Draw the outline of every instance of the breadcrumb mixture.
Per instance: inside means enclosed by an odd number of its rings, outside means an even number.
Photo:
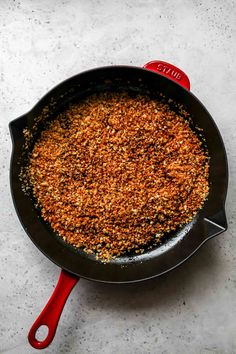
[[[143,252],[145,246],[157,244],[163,235],[189,222],[202,205],[207,196],[209,187],[208,182],[209,163],[200,141],[184,118],[170,109],[169,105],[145,96],[132,97],[125,93],[104,93],[97,95],[92,95],[80,103],[74,104],[49,124],[35,144],[30,159],[28,171],[30,183],[35,197],[41,209],[42,216],[65,241],[90,253],[95,253],[98,259],[107,260],[130,251]]]

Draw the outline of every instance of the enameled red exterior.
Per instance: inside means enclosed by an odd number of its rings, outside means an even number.
[[[176,82],[188,90],[190,90],[190,82],[188,76],[181,70],[175,66],[166,62],[157,60],[155,61],[151,61],[144,65],[144,69],[145,68],[167,77],[172,80]]]

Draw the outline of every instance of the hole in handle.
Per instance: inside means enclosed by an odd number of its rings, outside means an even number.
[[[49,327],[46,325],[41,325],[37,330],[35,334],[35,337],[37,341],[42,342],[48,337],[49,331]]]
[[[49,326],[43,323],[44,324],[39,323],[35,323],[32,327],[28,335],[28,338],[30,345],[36,349],[42,349],[46,348],[50,344],[53,339],[55,334],[55,330],[51,329],[50,326],[49,324]]]
[[[43,349],[47,347],[52,341],[55,335],[58,323],[63,309],[67,299],[71,291],[79,279],[78,277],[63,270],[62,270],[56,287],[53,292],[48,302],[44,308],[41,313],[32,326],[29,332],[28,337],[29,343],[36,349]],[[47,335],[45,334],[47,330]]]

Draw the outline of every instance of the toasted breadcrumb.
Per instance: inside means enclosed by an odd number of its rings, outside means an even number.
[[[49,124],[35,143],[29,162],[28,174],[33,193],[41,209],[42,216],[65,241],[90,253],[95,253],[98,259],[106,260],[133,251],[142,253],[146,245],[156,245],[165,234],[189,222],[205,201],[209,188],[208,182],[209,162],[201,142],[190,128],[187,120],[170,109],[169,105],[145,96],[130,97],[127,93],[104,93],[97,95],[93,95],[78,104],[74,104]]]

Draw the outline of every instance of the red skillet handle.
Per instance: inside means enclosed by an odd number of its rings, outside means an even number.
[[[47,347],[52,341],[56,332],[57,326],[63,309],[67,299],[74,286],[75,286],[79,279],[80,278],[63,270],[62,270],[56,287],[51,297],[43,310],[39,316],[34,323],[28,335],[28,338],[30,345],[36,349],[42,349]],[[37,331],[42,325],[46,325],[48,328],[48,333],[46,338],[42,341],[37,340],[35,335]]]
[[[190,90],[190,82],[188,76],[181,70],[175,66],[166,62],[157,60],[155,61],[151,61],[144,65],[144,68],[156,72],[161,75],[165,76],[181,85],[188,90]]]

